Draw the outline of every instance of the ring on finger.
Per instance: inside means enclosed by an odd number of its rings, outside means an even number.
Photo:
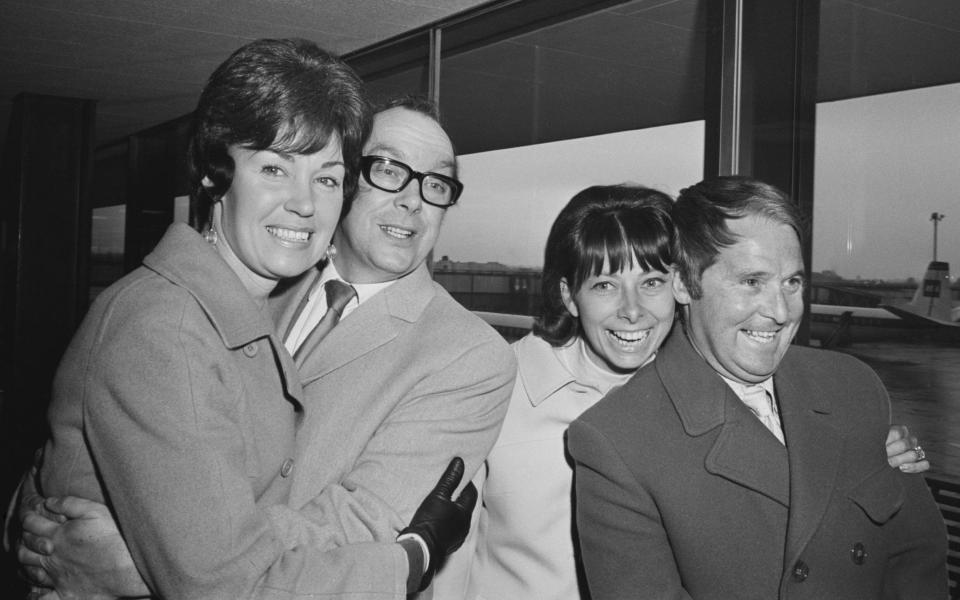
[[[917,462],[924,460],[926,456],[924,450],[919,444],[913,448],[917,458]]]

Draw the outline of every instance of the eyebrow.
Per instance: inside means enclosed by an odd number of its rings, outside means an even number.
[[[363,152],[364,155],[378,154],[383,153],[392,155],[401,161],[408,161],[406,154],[394,146],[381,143],[371,147],[368,151]],[[437,170],[446,168],[452,171],[456,174],[456,158],[452,159],[445,159],[438,164],[434,169],[426,172],[433,172]]]
[[[282,152],[270,149],[266,149],[260,152],[271,152],[287,162],[294,162],[296,156],[292,153]],[[345,163],[341,160],[325,161],[321,166],[321,168],[329,168],[337,166],[345,167]]]
[[[736,279],[751,278],[769,278],[773,275],[771,272],[762,270],[756,270],[752,271],[741,271],[736,273]]]
[[[288,152],[284,152],[271,148],[265,148],[261,150],[254,151],[255,153],[262,152],[268,152],[273,154],[286,161],[291,162],[293,161],[293,154]]]

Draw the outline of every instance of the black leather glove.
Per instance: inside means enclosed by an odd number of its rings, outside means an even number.
[[[428,587],[434,575],[443,563],[448,555],[460,547],[469,531],[471,515],[477,500],[477,490],[471,481],[454,502],[452,495],[462,478],[464,471],[464,463],[460,457],[455,457],[451,461],[435,487],[426,497],[416,511],[410,523],[400,534],[414,533],[420,536],[428,547],[430,556],[426,571],[420,581],[419,590],[422,591]]]

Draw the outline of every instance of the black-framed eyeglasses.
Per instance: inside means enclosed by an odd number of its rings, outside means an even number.
[[[418,179],[420,195],[423,201],[434,206],[446,208],[455,204],[463,191],[463,184],[452,177],[431,172],[424,173],[415,171],[409,166],[395,159],[373,155],[361,156],[361,172],[365,182],[378,189],[396,194],[401,191],[414,179]]]

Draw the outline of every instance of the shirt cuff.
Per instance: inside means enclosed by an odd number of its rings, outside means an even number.
[[[424,559],[422,567],[422,574],[426,573],[430,562],[430,552],[425,542],[420,535],[413,533],[406,533],[397,537],[397,542],[409,539],[416,541],[422,551]]]

